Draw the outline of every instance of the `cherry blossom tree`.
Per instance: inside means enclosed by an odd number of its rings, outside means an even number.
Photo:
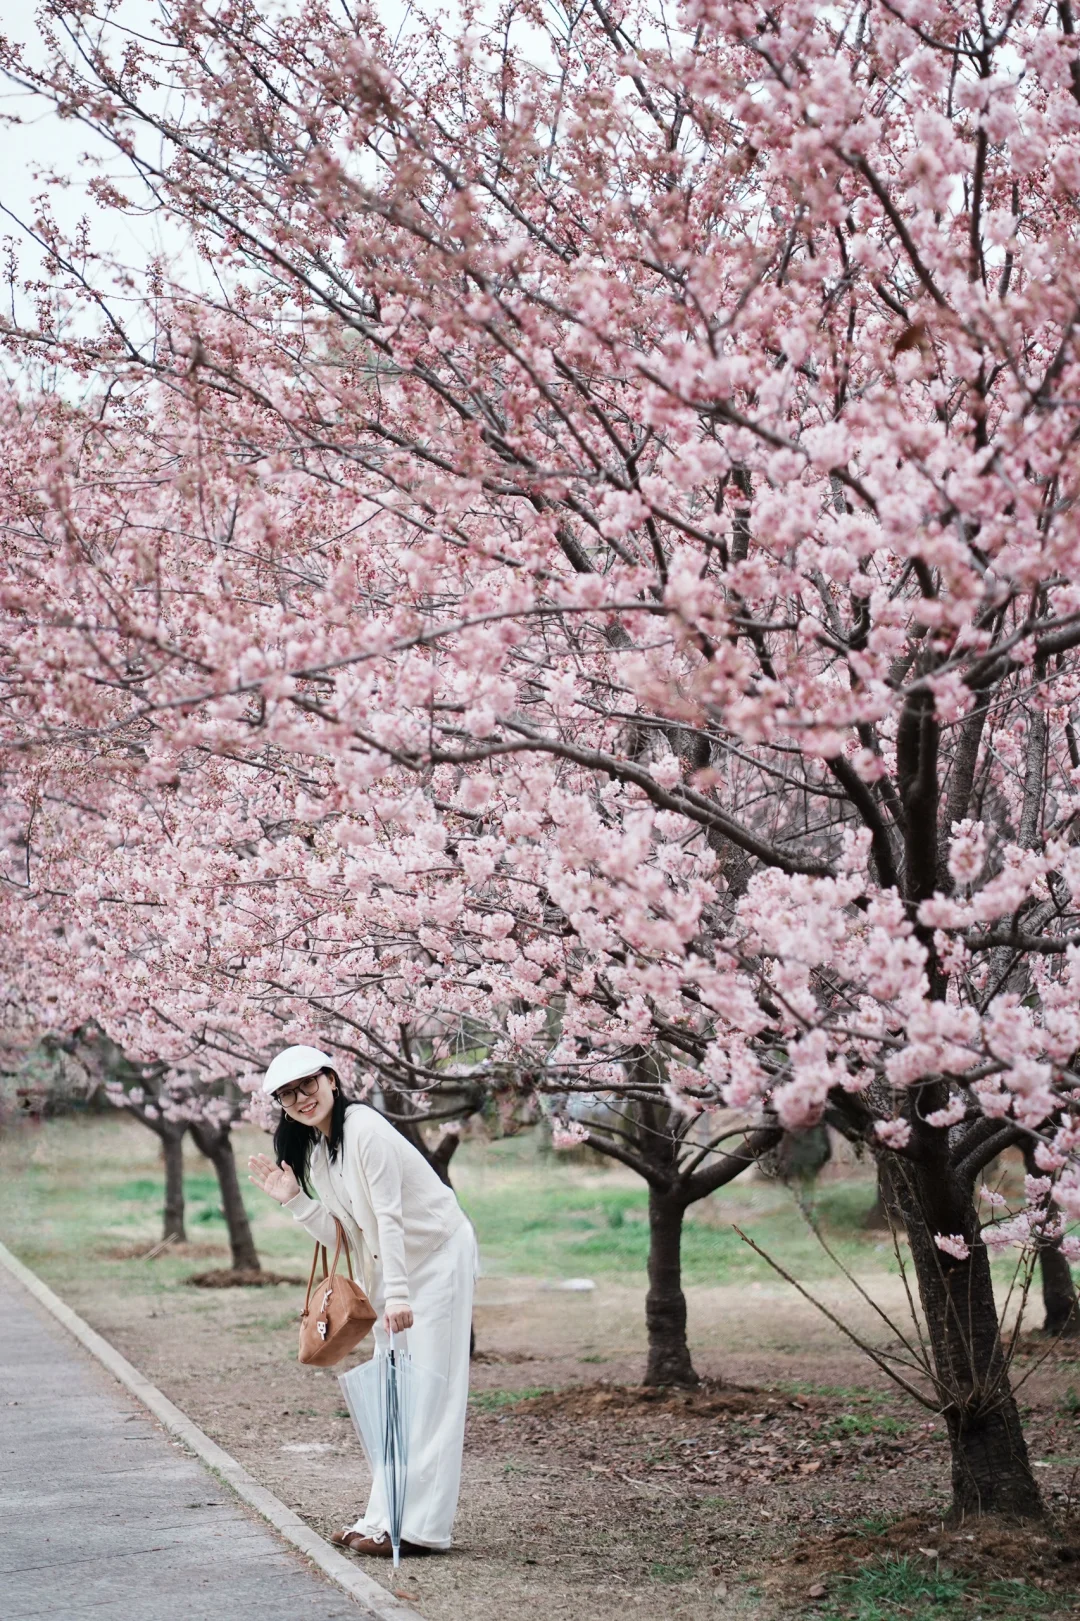
[[[148,998],[147,962],[137,939],[118,924],[120,907],[111,907],[105,921],[96,907],[89,908],[87,929],[77,896],[85,897],[100,815],[91,818],[73,852],[67,841],[73,833],[70,778],[52,780],[35,768],[32,791],[42,802],[20,819],[18,796],[4,803],[4,825],[18,827],[18,855],[5,869],[8,931],[0,939],[0,960],[15,1021],[52,1051],[65,1054],[113,1106],[145,1125],[161,1142],[165,1173],[164,1238],[184,1240],[183,1138],[189,1133],[216,1173],[229,1238],[232,1272],[255,1281],[261,1268],[240,1187],[231,1135],[233,1128],[250,1117],[250,1097],[260,1056],[205,1020],[181,1027]],[[55,833],[49,879],[40,883],[33,871],[32,832],[52,794],[61,814],[49,826]],[[77,817],[85,820],[86,806],[77,807]],[[18,773],[7,772],[9,786]]]
[[[645,1305],[648,1348],[643,1382],[647,1385],[695,1385],[699,1382],[687,1338],[687,1305],[682,1286],[682,1231],[687,1208],[729,1183],[781,1140],[780,1128],[770,1124],[745,1132],[725,1121],[717,1130],[693,1134],[694,1108],[673,1108],[659,1093],[652,1070],[656,1060],[645,1053],[633,1061],[631,1083],[616,1105],[594,1115],[558,1119],[551,1134],[556,1149],[586,1146],[634,1171],[647,1183],[649,1232],[648,1287]],[[723,1146],[733,1138],[742,1139],[736,1147]]]
[[[1080,556],[1076,515],[1080,61],[1071,9],[875,0],[847,9],[688,0],[675,21],[650,4],[469,14],[458,37],[418,17],[396,38],[370,12],[165,4],[154,34],[128,32],[107,0],[51,0],[42,68],[3,47],[7,74],[110,142],[129,171],[96,182],[102,207],[157,206],[187,232],[196,260],[125,273],[38,219],[47,272],[9,343],[95,383],[88,407],[10,397],[3,579],[10,908],[60,907],[114,969],[114,1019],[186,1041],[197,1024],[234,1033],[321,1014],[349,1020],[377,1071],[422,1091],[482,1049],[490,1072],[580,1095],[626,1096],[634,1053],[663,1054],[656,1095],[673,1107],[721,1104],[793,1131],[832,1115],[882,1160],[907,1229],[952,1447],[954,1514],[1041,1513],[994,1309],[989,1242],[1077,1250],[1080,1008],[1080,756],[1072,716],[1080,681]],[[1028,1144],[1037,1169],[1027,1209],[980,1227],[979,1175],[1007,1147]],[[429,1031],[430,1056],[401,1066],[401,1023]]]
[[[150,1129],[160,1139],[165,1176],[162,1242],[186,1242],[183,1143],[190,1124],[188,1113],[169,1089],[167,1068],[159,1063],[133,1063],[114,1042],[110,1041],[98,1025],[90,1023],[67,1035],[50,1034],[49,1043],[72,1055],[87,1074],[95,1088],[101,1088],[111,1104]]]

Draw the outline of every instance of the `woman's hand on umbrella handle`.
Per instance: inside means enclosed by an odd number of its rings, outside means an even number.
[[[256,1154],[248,1159],[249,1180],[280,1204],[286,1204],[300,1192],[300,1187],[294,1172],[283,1164],[274,1164],[266,1155]]]
[[[413,1326],[414,1316],[412,1309],[408,1306],[395,1305],[387,1307],[384,1317],[384,1326],[387,1334],[395,1334],[403,1332]]]

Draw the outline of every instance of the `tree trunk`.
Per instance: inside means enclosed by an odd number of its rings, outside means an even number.
[[[650,1245],[648,1263],[649,1288],[646,1299],[646,1317],[648,1336],[648,1355],[644,1381],[646,1385],[696,1385],[699,1381],[691,1361],[686,1334],[686,1301],[681,1285],[681,1234],[686,1205],[682,1201],[650,1185],[649,1196]]]
[[[429,1148],[422,1128],[426,1119],[415,1107],[407,1094],[389,1085],[383,1087],[385,1116],[395,1128],[423,1157],[447,1187],[453,1188],[449,1173],[450,1162],[460,1143],[460,1133],[452,1131],[444,1131],[434,1148]]]
[[[938,1380],[952,1455],[952,1520],[953,1524],[992,1513],[1016,1519],[1043,1519],[1044,1515],[1004,1357],[987,1250],[982,1243],[972,1197],[949,1162],[946,1132],[916,1124],[912,1160],[894,1161],[890,1181],[906,1227]],[[936,1248],[934,1234],[961,1236],[971,1249],[968,1260],[958,1260]]]
[[[1056,1243],[1040,1248],[1039,1258],[1045,1316],[1042,1332],[1049,1337],[1080,1338],[1080,1306],[1069,1263]]]
[[[460,1144],[461,1139],[459,1132],[444,1132],[438,1143],[428,1154],[429,1162],[442,1182],[448,1187],[453,1188],[449,1172],[450,1163]]]
[[[1039,1260],[1045,1316],[1042,1331],[1047,1337],[1080,1338],[1080,1306],[1069,1263],[1061,1251],[1059,1242],[1040,1247]],[[1025,1166],[1029,1175],[1038,1176],[1042,1174],[1034,1158],[1034,1145],[1027,1139],[1023,1149]],[[1060,1214],[1051,1200],[1051,1212],[1055,1215]]]
[[[187,1128],[170,1126],[160,1132],[165,1170],[165,1191],[163,1240],[186,1242],[185,1219],[185,1204],[183,1174],[183,1137]]]
[[[894,1229],[902,1229],[903,1223],[902,1214],[891,1192],[888,1161],[884,1158],[878,1161],[876,1195],[874,1203],[863,1219],[862,1226],[866,1231],[882,1231],[888,1233]]]
[[[771,1160],[777,1179],[787,1185],[812,1182],[831,1158],[831,1146],[826,1127],[820,1124],[800,1131],[785,1131],[774,1149],[770,1150],[766,1159]]]
[[[261,1269],[240,1187],[229,1127],[217,1130],[198,1123],[190,1128],[199,1150],[213,1163],[222,1199],[222,1208],[228,1228],[232,1269],[238,1271],[257,1271]]]

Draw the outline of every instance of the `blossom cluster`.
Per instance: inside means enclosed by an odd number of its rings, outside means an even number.
[[[468,1075],[527,1090],[633,1095],[651,1053],[660,1097],[680,1114],[720,1105],[801,1130],[832,1112],[875,1151],[909,1157],[996,1120],[1002,1146],[1033,1137],[1062,1212],[1079,1219],[1076,1050],[1080,1050],[1080,766],[1071,708],[1080,694],[1080,476],[1075,59],[1055,13],[1021,3],[995,33],[977,6],[922,0],[915,14],[872,0],[860,22],[800,0],[781,10],[689,0],[674,33],[646,3],[624,9],[619,39],[640,39],[632,76],[597,11],[546,42],[559,74],[538,67],[536,35],[512,20],[502,48],[466,34],[453,64],[418,12],[400,40],[315,4],[290,23],[182,7],[153,41],[117,44],[91,0],[56,0],[41,62],[9,60],[9,70],[129,152],[215,272],[214,287],[179,285],[155,265],[137,321],[85,270],[42,293],[36,326],[9,335],[27,376],[0,401],[8,453],[0,496],[5,970],[29,1026],[96,1018],[135,1055],[249,1081],[273,1044],[314,1032],[418,1093]],[[31,384],[42,344],[94,397]],[[154,85],[183,85],[168,116]]]

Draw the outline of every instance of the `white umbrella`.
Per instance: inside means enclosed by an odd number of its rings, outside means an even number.
[[[401,1537],[407,1492],[409,1454],[417,1447],[424,1425],[431,1422],[445,1394],[446,1378],[416,1365],[407,1350],[391,1334],[388,1348],[377,1348],[372,1358],[338,1378],[374,1477],[373,1502],[381,1495],[386,1505],[394,1567],[399,1566]]]

